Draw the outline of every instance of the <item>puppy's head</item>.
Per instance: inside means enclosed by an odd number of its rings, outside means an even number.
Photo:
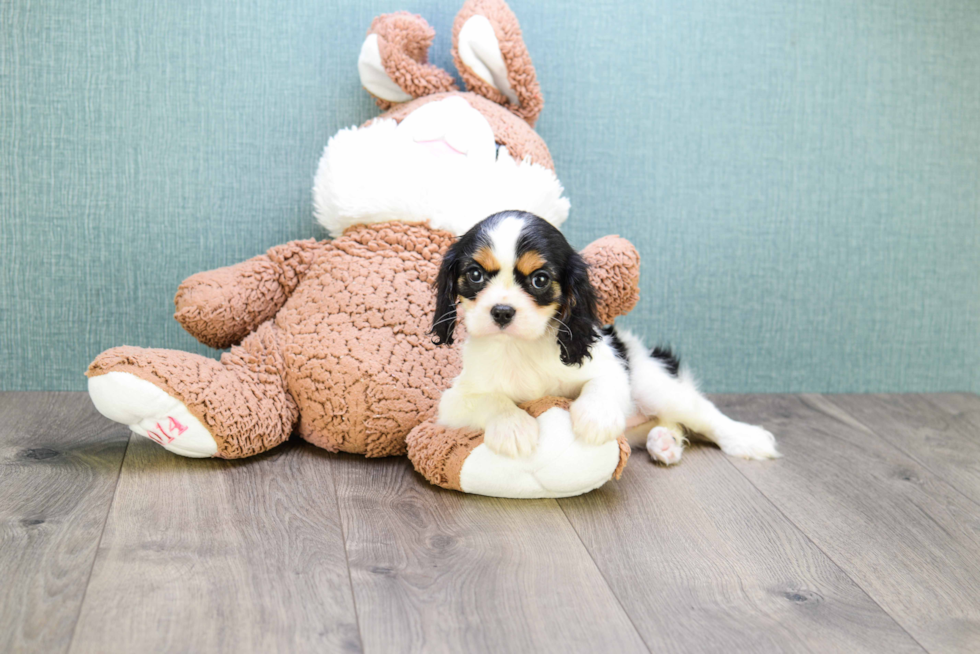
[[[534,340],[551,334],[559,343],[562,361],[567,365],[579,365],[598,338],[598,322],[595,293],[589,281],[587,265],[556,228],[541,218],[525,212],[507,211],[489,216],[464,234],[445,254],[437,281],[436,311],[432,332],[437,344],[452,344],[457,317],[457,306],[462,306],[467,333],[472,337],[512,338]]]

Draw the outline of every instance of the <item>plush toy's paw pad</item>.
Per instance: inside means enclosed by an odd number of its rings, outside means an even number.
[[[728,455],[749,459],[762,460],[776,458],[781,456],[776,449],[776,444],[774,436],[762,427],[733,421],[731,425],[716,432],[715,439],[720,448]]]
[[[570,413],[573,430],[576,436],[582,439],[588,444],[599,445],[614,440],[624,433],[626,426],[626,419],[622,412],[602,405],[596,402],[587,400],[577,400],[571,404]]]
[[[218,451],[217,443],[209,432],[182,402],[172,397],[155,385],[130,373],[114,371],[88,379],[88,389],[92,400],[98,411],[111,420],[127,425],[133,432],[151,439],[173,453],[188,457],[200,458],[214,456]]]
[[[488,448],[498,454],[514,458],[527,456],[533,453],[537,445],[539,428],[536,420],[524,411],[516,411],[497,417],[488,424],[484,433],[484,441]]]
[[[652,428],[648,435],[646,445],[647,451],[653,459],[667,465],[673,465],[680,461],[683,450],[683,438],[676,432],[666,427],[660,426]]]

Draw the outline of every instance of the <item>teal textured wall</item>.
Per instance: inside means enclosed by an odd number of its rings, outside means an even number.
[[[974,0],[827,0],[678,0],[568,3],[513,0],[547,100],[538,128],[549,145],[573,204],[567,232],[577,246],[611,231],[630,238],[644,255],[641,304],[627,322],[635,331],[676,344],[710,392],[980,390],[980,12]],[[82,389],[86,364],[101,350],[120,343],[206,352],[172,320],[172,296],[180,280],[194,272],[234,263],[284,241],[323,234],[313,223],[309,189],[318,156],[332,132],[375,115],[373,104],[359,86],[355,62],[360,43],[373,15],[402,8],[423,14],[438,31],[432,60],[448,69],[450,28],[458,3],[429,0],[354,1],[201,0],[194,2],[7,0],[0,5],[0,389]]]

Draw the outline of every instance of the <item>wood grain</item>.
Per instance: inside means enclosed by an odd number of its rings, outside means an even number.
[[[504,500],[456,493],[427,485],[405,459],[367,460],[346,455],[338,460],[337,480],[352,579],[366,652],[644,652],[648,651],[554,500]]]
[[[510,501],[459,494],[428,486],[403,459],[375,460],[329,454],[304,443],[291,443],[259,457],[236,462],[179,458],[99,417],[84,394],[0,393],[0,652],[257,651],[561,651],[916,651],[919,645],[932,652],[980,652],[980,515],[977,463],[980,458],[980,397],[964,394],[917,396],[724,396],[715,399],[733,417],[768,425],[778,436],[784,459],[763,463],[730,459],[709,446],[689,448],[680,467],[656,468],[638,451],[622,479],[584,497],[555,501]]]
[[[935,474],[864,426],[834,403],[820,396],[744,396],[718,398],[723,409],[738,419],[766,424],[777,436],[785,457],[776,466],[760,466],[748,461],[731,460],[736,467],[926,649],[937,652],[980,652],[980,515],[976,505]]]
[[[620,483],[611,483],[590,494],[558,501],[653,652],[723,651],[728,652],[922,652],[922,648],[862,590],[731,466],[722,452],[710,446],[689,447],[680,465],[670,468],[653,465],[645,452],[635,451]],[[783,461],[757,462],[760,467],[781,466]]]
[[[980,395],[973,393],[937,393],[935,394],[923,394],[918,396],[928,401],[953,417],[964,421],[971,426],[966,430],[970,433],[970,440],[980,440]]]
[[[977,444],[980,440],[980,395],[972,393],[938,393],[936,394],[926,394],[918,396],[933,404],[947,415],[956,429],[957,440],[956,446],[971,449],[959,452],[961,460],[965,458],[976,460],[979,456],[975,456]]]
[[[128,439],[128,430],[113,425],[100,417],[84,393],[1,393],[0,398],[0,652],[65,652],[68,648],[112,498]]]
[[[113,504],[72,645],[71,652],[124,652],[157,651],[182,652],[360,651],[360,647],[331,472],[331,455],[310,445],[289,443],[266,454],[240,461],[198,460],[174,456],[148,440],[134,435],[121,472],[116,500]]]
[[[825,398],[847,412],[875,433],[927,468],[974,501],[980,504],[980,396],[964,394],[910,395],[833,395]]]

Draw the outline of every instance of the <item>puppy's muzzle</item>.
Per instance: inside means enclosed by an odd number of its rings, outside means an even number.
[[[495,323],[502,328],[509,324],[512,320],[517,311],[514,308],[508,305],[499,304],[492,307],[490,311],[490,314]]]

